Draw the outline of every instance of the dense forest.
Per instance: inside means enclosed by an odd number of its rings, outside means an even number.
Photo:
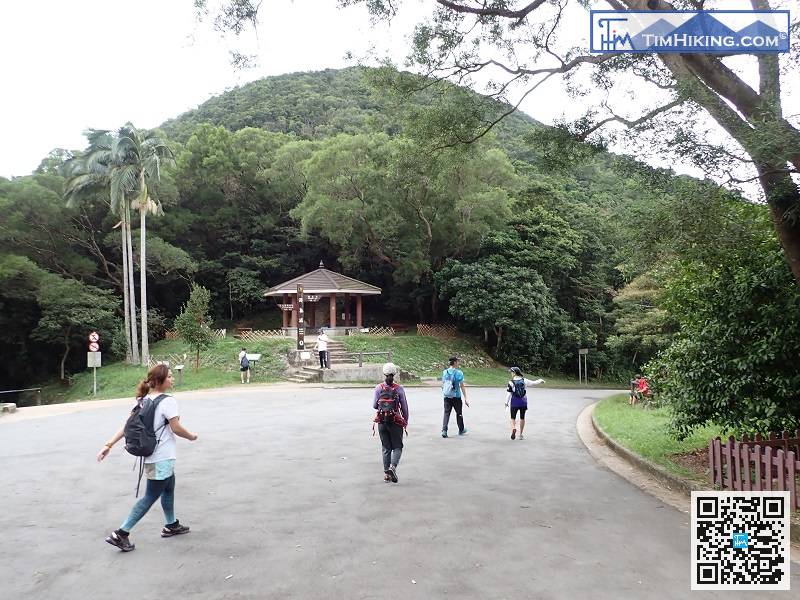
[[[710,418],[778,427],[797,423],[800,380],[794,361],[800,336],[800,296],[772,229],[768,210],[714,184],[656,169],[597,147],[562,139],[557,132],[517,112],[473,144],[437,145],[429,123],[446,118],[457,123],[504,109],[494,102],[447,83],[407,97],[387,92],[382,71],[353,68],[266,78],[227,92],[151,131],[169,147],[169,157],[148,189],[155,207],[146,222],[147,338],[161,339],[186,301],[193,281],[210,290],[213,315],[221,326],[279,312],[261,296],[265,288],[317,267],[317,263],[384,288],[367,313],[374,323],[455,321],[464,333],[477,336],[498,360],[545,372],[572,372],[577,347],[589,347],[590,375],[620,382],[645,366],[658,388],[684,411],[676,423],[683,431]],[[103,185],[87,186],[67,204],[76,174],[68,167],[89,154],[87,149],[55,149],[31,175],[0,181],[0,379],[3,387],[24,385],[84,368],[85,333],[92,327],[102,333],[106,355],[125,358],[123,290],[128,277],[141,270],[140,224],[130,219],[133,269],[128,274],[123,264],[125,223]]]

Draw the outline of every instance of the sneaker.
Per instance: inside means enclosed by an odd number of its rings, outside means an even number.
[[[135,549],[135,545],[130,542],[129,536],[120,532],[120,530],[114,530],[105,540],[106,542],[117,547],[124,552],[128,552]]]
[[[392,481],[392,482],[396,483],[398,482],[398,478],[396,472],[396,466],[392,465],[388,471],[388,474]]]
[[[523,440],[525,439],[523,434],[520,434],[519,436],[519,440]]]
[[[466,435],[468,433],[468,429],[465,428],[464,430],[460,431],[459,430],[459,435]]]
[[[515,440],[516,436],[516,429],[512,429],[511,438],[511,440]],[[520,440],[522,437],[523,436],[520,436]]]
[[[447,430],[442,430],[441,434],[442,438],[447,438],[448,436]]]
[[[161,532],[161,537],[169,537],[184,534],[190,532],[190,527],[180,524],[177,519],[173,524],[165,525]]]

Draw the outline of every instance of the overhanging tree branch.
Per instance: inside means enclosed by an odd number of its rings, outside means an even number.
[[[588,129],[577,136],[580,141],[584,141],[590,135],[610,122],[618,122],[630,127],[635,127],[648,121],[660,114],[668,111],[684,103],[687,100],[684,98],[678,98],[649,112],[634,120],[630,120],[612,113],[613,116],[607,118],[600,121]]]

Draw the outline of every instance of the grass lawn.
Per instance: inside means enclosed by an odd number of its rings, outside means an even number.
[[[467,385],[491,386],[504,387],[509,378],[508,368],[497,363],[486,353],[482,347],[464,338],[437,338],[412,334],[385,337],[357,336],[339,337],[349,352],[384,352],[391,349],[393,353],[392,360],[402,368],[423,377],[440,377],[442,370],[447,367],[449,357],[455,355],[459,356]],[[612,382],[598,383],[593,382],[585,386],[578,384],[576,380],[558,376],[549,376],[545,373],[525,373],[530,378],[541,377],[546,380],[545,387],[564,388],[609,388],[620,387]]]
[[[239,381],[238,353],[242,345],[240,340],[230,337],[217,340],[210,349],[201,354],[201,368],[194,371],[194,357],[187,346],[180,340],[165,340],[152,345],[150,349],[151,356],[159,360],[168,360],[171,365],[185,363],[182,382],[178,384],[179,379],[176,374],[176,391],[193,390],[234,384]],[[97,372],[98,392],[96,399],[103,399],[129,396],[133,397],[136,386],[146,373],[147,369],[118,362],[99,368]],[[285,355],[286,348],[293,346],[293,341],[277,339],[246,343],[248,353],[262,353],[262,359],[251,369],[251,381],[260,383],[276,381],[282,378],[285,364],[281,357]],[[87,370],[73,376],[68,387],[56,380],[42,388],[43,402],[47,404],[95,399],[92,395],[92,369]]]
[[[709,440],[717,436],[724,436],[724,432],[719,427],[711,425],[696,429],[686,440],[678,441],[668,433],[669,414],[666,409],[643,409],[638,406],[630,408],[627,393],[610,397],[599,402],[595,409],[595,417],[598,423],[608,435],[623,446],[664,467],[674,474],[707,483],[707,476],[700,472],[699,465],[708,461],[690,461],[683,457],[691,453],[697,453],[703,458],[702,452],[707,452]],[[685,466],[694,462],[695,468]]]

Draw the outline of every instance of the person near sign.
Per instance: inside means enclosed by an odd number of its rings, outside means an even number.
[[[241,380],[241,384],[250,383],[250,372],[251,374],[249,358],[247,356],[247,352],[245,347],[242,347],[239,356],[240,372]]]
[[[320,369],[330,369],[330,366],[327,346],[329,341],[328,337],[325,333],[323,329],[320,329],[320,333],[315,344],[314,349],[319,352]]]

